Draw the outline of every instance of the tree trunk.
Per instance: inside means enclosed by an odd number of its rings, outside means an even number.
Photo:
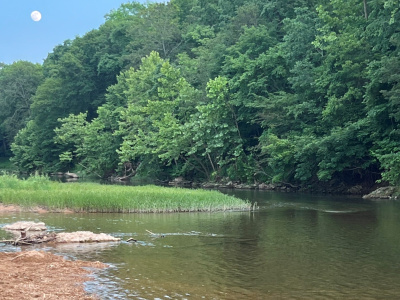
[[[7,149],[6,139],[4,138],[3,137],[2,143],[4,155],[6,155]]]
[[[363,0],[364,5],[364,9],[365,19],[368,20],[368,15],[367,4],[367,0]]]

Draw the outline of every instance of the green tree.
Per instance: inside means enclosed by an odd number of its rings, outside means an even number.
[[[57,117],[66,113],[66,103],[64,107],[59,105],[64,95],[64,90],[62,86],[62,80],[57,78],[48,78],[37,88],[31,107],[31,119],[25,128],[19,131],[11,148],[14,155],[12,159],[14,163],[19,169],[24,170],[33,171],[38,170],[44,172],[56,171],[60,165],[56,163],[58,160],[58,153],[59,149],[53,144],[54,133],[54,129],[57,125]]]
[[[191,144],[187,154],[203,157],[204,162],[202,166],[207,179],[220,177],[230,175],[234,179],[238,179],[240,172],[237,167],[238,158],[244,156],[242,140],[235,109],[231,102],[227,78],[223,77],[218,77],[213,80],[210,80],[207,85],[207,102],[196,106],[196,111],[192,118],[192,121],[187,123],[188,130],[186,131],[191,137]]]
[[[106,104],[97,109],[98,117],[89,122],[86,113],[81,113],[77,115],[71,115],[65,118],[59,120],[61,126],[55,129],[56,136],[55,143],[62,145],[68,150],[59,155],[61,162],[68,163],[71,168],[76,168],[90,175],[95,175],[101,178],[109,177],[116,173],[118,165],[118,156],[116,151],[122,141],[120,137],[114,133],[117,129],[119,115],[119,111],[110,104]],[[125,176],[130,175],[125,173]]]
[[[43,80],[42,68],[41,65],[23,61],[19,61],[9,65],[4,65],[0,70],[0,141],[2,145],[0,149],[1,156],[6,154],[18,131],[26,126],[30,116],[30,107],[37,88]]]
[[[40,129],[35,122],[31,120],[27,123],[25,127],[19,131],[15,137],[14,143],[10,146],[13,153],[13,156],[9,159],[17,166],[19,170],[31,172],[37,170],[43,170],[44,165],[43,162],[43,156],[46,155],[40,148],[37,135],[40,131]]]
[[[365,36],[375,45],[373,49],[376,59],[369,64],[368,73],[369,83],[367,86],[367,91],[365,101],[367,108],[368,119],[371,127],[371,136],[374,141],[374,145],[371,150],[373,154],[379,161],[382,172],[383,180],[386,180],[393,184],[399,185],[400,181],[399,170],[399,160],[400,154],[399,150],[400,134],[399,126],[400,116],[400,65],[399,61],[400,47],[400,39],[398,33],[400,29],[399,23],[400,15],[399,5],[395,1],[377,1],[370,4],[369,24],[366,29]]]
[[[126,85],[125,93],[127,108],[121,112],[120,128],[118,133],[123,137],[123,142],[119,151],[120,164],[134,164],[139,160],[158,161],[167,165],[179,159],[180,150],[183,145],[181,140],[182,126],[193,108],[192,103],[197,99],[197,92],[182,78],[178,69],[172,67],[168,61],[164,61],[155,51],[142,60],[142,64],[138,70],[131,69],[120,76],[118,84]],[[111,94],[119,89],[114,86],[111,90]]]
[[[12,147],[16,164],[22,169],[50,171],[65,168],[81,168],[104,177],[117,172],[127,175],[141,174],[167,178],[180,175],[196,179],[218,179],[223,177],[243,181],[277,181],[300,185],[319,184],[323,181],[344,181],[353,184],[376,180],[382,171],[382,179],[399,184],[399,121],[400,117],[399,84],[399,1],[387,0],[372,1],[308,0],[285,1],[269,0],[172,0],[167,3],[147,3],[129,2],[110,12],[101,27],[56,47],[43,64],[44,78],[32,94],[29,117],[20,114],[14,133],[27,124],[16,136]],[[5,110],[0,110],[0,139],[4,140],[12,128],[4,126],[14,108],[0,98]],[[0,75],[10,67],[1,65]]]
[[[137,67],[141,63],[141,59],[150,54],[151,51],[155,51],[159,52],[162,58],[166,59],[175,57],[179,51],[179,47],[182,43],[181,32],[177,15],[176,7],[170,3],[154,3],[146,5],[146,9],[138,9],[136,15],[129,23],[129,27],[127,27],[127,37],[130,41],[126,47],[128,53],[126,58],[130,60],[130,66]]]
[[[130,22],[130,18],[121,20],[109,20],[100,29],[91,31],[82,37],[78,37],[72,41],[67,40],[62,45],[56,46],[43,63],[43,71],[45,79],[38,88],[31,107],[31,118],[34,124],[30,128],[38,128],[38,133],[33,137],[39,139],[35,142],[43,155],[35,156],[35,161],[30,164],[35,165],[43,171],[50,171],[59,170],[68,167],[67,163],[59,161],[59,155],[64,152],[65,145],[60,144],[54,145],[55,129],[59,125],[57,119],[66,117],[70,114],[78,114],[82,112],[87,112],[88,122],[97,116],[97,108],[105,102],[106,89],[116,82],[116,76],[127,63],[121,56],[124,52],[128,41],[124,38],[127,34],[122,30],[126,29],[125,23]],[[16,154],[13,161],[22,168],[22,164],[18,164],[22,149]],[[118,43],[114,42],[117,37],[121,37]],[[29,152],[28,145],[25,150]],[[17,149],[17,145],[12,149]]]

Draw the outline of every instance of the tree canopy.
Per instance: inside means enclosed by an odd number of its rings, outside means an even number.
[[[294,1],[226,0],[172,0],[166,3],[126,3],[107,14],[102,26],[54,48],[42,65],[20,62],[0,66],[0,156],[12,155],[12,161],[21,170],[49,172],[58,170],[81,169],[104,178],[116,174],[167,179],[179,176],[195,180],[218,180],[222,178],[243,182],[285,182],[306,187],[328,181],[370,185],[379,180],[400,184],[400,10],[397,2],[389,0],[298,0]]]

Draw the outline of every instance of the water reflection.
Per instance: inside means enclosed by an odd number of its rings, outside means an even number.
[[[110,263],[112,267],[98,275],[97,282],[101,283],[97,291],[103,299],[396,299],[400,297],[400,204],[396,202],[373,203],[354,198],[248,191],[239,191],[238,196],[258,203],[260,209],[255,212],[159,214],[73,214],[69,215],[55,214],[14,214],[0,215],[0,224],[22,220],[43,221],[56,231],[90,230],[97,233],[104,232],[123,239],[134,238],[138,242],[132,243],[61,245],[51,250],[68,256]],[[88,284],[88,289],[93,290],[96,286]]]
[[[53,250],[56,252],[63,253],[67,253],[72,255],[75,256],[79,255],[80,256],[87,255],[91,256],[94,253],[107,250],[109,252],[112,248],[117,246],[119,244],[116,242],[110,242],[108,243],[68,243],[64,244],[60,243],[53,246]]]

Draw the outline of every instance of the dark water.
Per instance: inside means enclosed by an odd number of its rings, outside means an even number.
[[[84,230],[108,233],[126,240],[131,237],[137,239],[138,243],[90,244],[66,245],[45,249],[73,258],[102,261],[110,264],[111,268],[97,273],[96,281],[87,285],[87,290],[97,292],[102,299],[400,299],[400,202],[371,202],[356,198],[334,197],[250,191],[235,191],[236,196],[256,201],[261,208],[255,212],[155,214],[0,214],[0,224],[10,223],[19,220],[30,220],[43,221],[53,230],[67,231]],[[0,251],[11,251],[8,246],[0,246]],[[6,234],[0,230],[0,239]]]

